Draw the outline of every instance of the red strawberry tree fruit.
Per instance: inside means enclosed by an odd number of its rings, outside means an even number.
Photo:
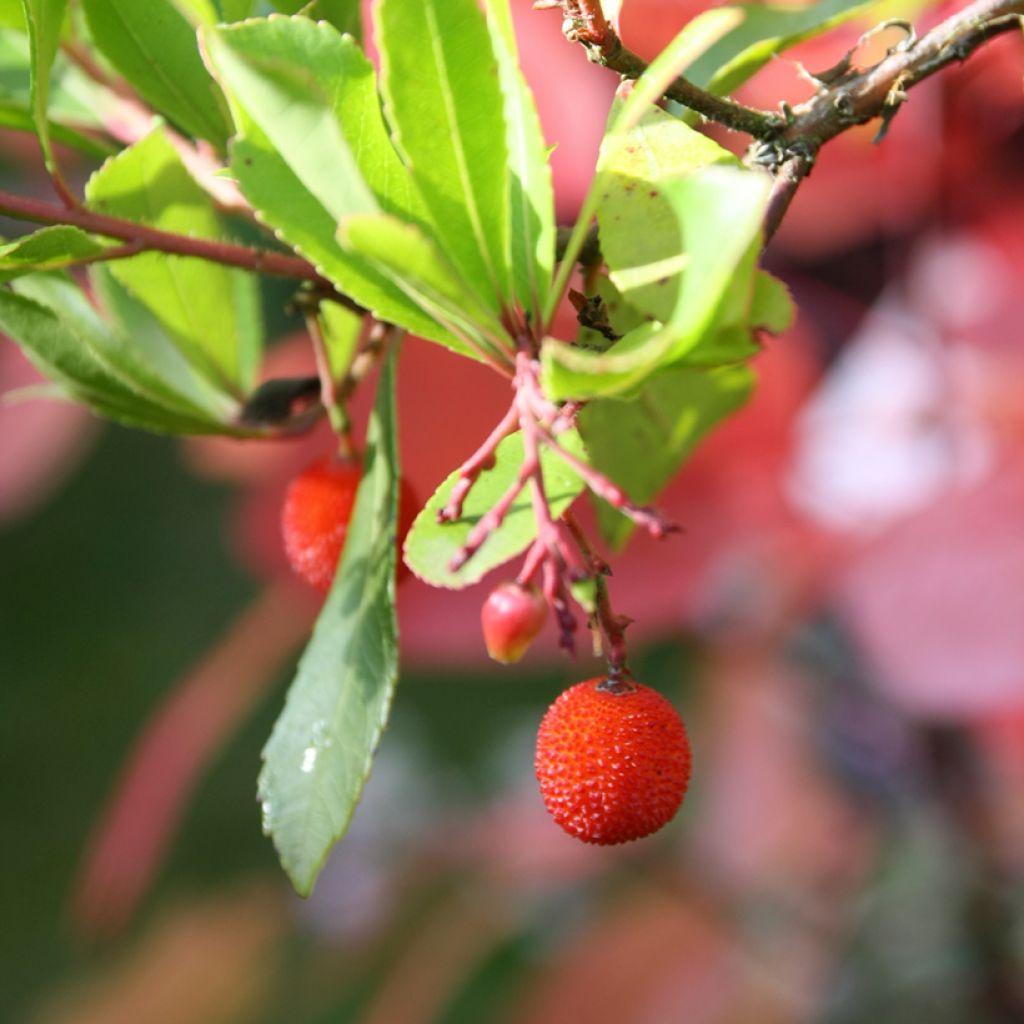
[[[855,125],[876,121],[883,135],[914,85],[1021,23],[1024,0],[976,0],[919,36],[908,29],[873,66],[860,67],[852,54],[816,79],[817,91],[801,105],[760,111],[729,96],[774,55],[853,16],[857,4],[711,9],[689,21],[650,65],[624,46],[618,34],[619,0],[541,0],[536,7],[559,9],[565,38],[621,80],[588,192],[574,223],[558,230],[547,144],[520,67],[508,0],[380,0],[372,27],[379,67],[364,53],[359,3],[309,4],[294,16],[251,17],[256,5],[83,0],[72,17],[67,0],[27,0],[4,16],[25,35],[24,108],[12,123],[33,126],[55,194],[53,201],[0,191],[0,214],[41,227],[0,247],[0,325],[58,389],[100,415],[149,431],[288,440],[327,418],[337,442],[325,465],[344,468],[340,494],[323,468],[296,482],[283,515],[286,540],[297,566],[328,593],[265,753],[259,784],[264,823],[297,890],[307,895],[332,844],[346,831],[386,722],[398,673],[399,636],[394,612],[400,484],[395,381],[406,331],[489,368],[508,383],[508,411],[424,504],[403,543],[404,564],[429,585],[460,588],[519,558],[515,608],[485,606],[483,624],[493,653],[513,661],[550,612],[562,646],[571,653],[584,622],[608,659],[608,675],[574,687],[556,701],[541,727],[536,764],[543,794],[558,823],[589,842],[614,842],[649,834],[676,813],[690,775],[686,733],[672,707],[629,674],[624,615],[613,609],[607,565],[569,509],[585,491],[595,501],[601,533],[615,549],[637,528],[666,539],[675,529],[650,504],[704,434],[743,404],[755,383],[748,362],[794,313],[787,289],[757,263],[823,145]],[[256,382],[265,342],[260,312],[271,279],[290,281],[316,358],[317,377]],[[377,395],[361,452],[353,443],[347,400],[372,381]],[[93,166],[82,190],[67,172],[69,149]],[[700,129],[709,120],[732,132],[739,158]],[[570,302],[576,329],[556,333],[555,316]]]

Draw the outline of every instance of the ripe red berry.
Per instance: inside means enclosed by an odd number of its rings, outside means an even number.
[[[361,476],[359,463],[328,457],[315,462],[294,479],[287,489],[282,510],[281,521],[285,552],[293,570],[322,592],[329,590],[337,568],[345,541]],[[399,510],[399,539],[403,538],[411,523],[417,502],[403,479],[400,483]],[[409,573],[399,557],[398,580]]]
[[[346,537],[362,470],[357,463],[328,457],[312,464],[291,482],[286,492],[282,513],[282,531],[286,555],[293,570],[322,592],[329,591]]]
[[[675,815],[685,795],[691,772],[691,755],[685,728],[674,706],[657,691],[638,683],[612,683],[603,676],[579,683],[562,693],[546,712],[538,733],[535,768],[545,805],[557,824],[570,834],[588,843],[610,845],[645,837],[660,829]]]
[[[543,596],[536,587],[515,582],[504,582],[494,589],[484,603],[481,612],[481,622],[486,647],[491,658],[505,664],[517,662],[543,627],[547,614],[547,605]]]

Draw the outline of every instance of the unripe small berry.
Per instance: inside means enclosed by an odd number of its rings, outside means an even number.
[[[536,587],[515,582],[504,582],[494,589],[483,604],[481,612],[481,623],[487,651],[492,659],[505,664],[517,662],[543,627],[547,614],[547,605],[543,596]]]
[[[561,694],[546,712],[538,733],[535,768],[545,806],[560,828],[587,843],[610,845],[641,838],[656,832],[674,817],[685,795],[691,773],[691,755],[685,728],[674,706],[658,692],[639,683],[613,683],[602,676],[577,684]]]
[[[286,491],[281,516],[281,525],[285,552],[292,569],[324,594],[330,589],[347,535],[361,477],[361,468],[358,462],[327,457],[312,464],[290,483]],[[414,517],[416,501],[406,483],[401,480],[399,496],[399,541],[403,538]],[[409,572],[399,556],[398,569],[399,582]]]

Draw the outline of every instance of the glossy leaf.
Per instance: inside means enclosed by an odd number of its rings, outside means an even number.
[[[555,254],[554,194],[547,149],[532,95],[519,67],[517,48],[508,0],[488,0],[488,22],[499,70],[499,77],[504,103],[509,165],[508,179],[510,215],[509,247],[515,293],[523,310],[531,312],[535,323],[539,319],[550,287]]]
[[[397,625],[394,608],[396,555],[398,457],[394,405],[394,358],[387,361],[378,386],[378,397],[368,435],[363,476],[337,574],[264,752],[259,788],[265,832],[271,836],[286,870],[299,894],[309,895],[331,846],[345,833],[370,770],[371,762],[387,720],[398,673]]]
[[[714,331],[716,314],[729,288],[735,286],[735,275],[759,234],[769,186],[764,175],[732,168],[711,167],[696,175],[664,181],[660,190],[679,225],[681,237],[686,241],[686,270],[670,315],[662,323],[650,322],[635,328],[605,352],[594,352],[547,339],[541,352],[545,392],[552,398],[590,398],[635,392],[648,376],[685,358],[707,333]]]
[[[428,311],[472,352],[481,350],[494,351],[495,343],[500,344],[505,332],[494,316],[470,290],[436,245],[414,226],[383,214],[355,215],[344,219],[339,226],[339,237],[345,247],[374,265],[421,308]]]
[[[46,130],[51,140],[73,147],[89,155],[104,158],[116,150],[112,145],[102,140],[85,136],[78,130],[87,127],[101,128],[114,100],[110,91],[86,76],[79,68],[68,62],[59,50],[52,61],[48,78],[45,111],[48,120]],[[31,132],[36,132],[33,89],[32,46],[27,32],[0,27],[0,126]],[[20,0],[13,0],[20,18],[25,19]]]
[[[434,586],[458,589],[476,582],[492,569],[523,552],[538,534],[528,485],[512,505],[501,526],[494,530],[471,560],[455,573],[449,569],[450,560],[463,545],[474,525],[495,503],[515,480],[523,461],[523,441],[519,433],[505,439],[497,446],[495,467],[481,474],[465,501],[461,518],[453,523],[438,524],[437,513],[446,503],[459,475],[456,470],[441,484],[421,511],[407,535],[404,548],[405,561],[415,574]],[[542,449],[541,459],[547,496],[553,516],[559,517],[584,488],[582,482],[573,470],[549,450]],[[585,459],[582,442],[575,430],[559,435],[562,446]]]
[[[213,417],[222,422],[229,422],[239,411],[237,399],[223,392],[187,360],[156,316],[125,287],[112,272],[112,264],[99,263],[91,266],[88,272],[92,294],[102,310],[113,336],[121,339],[169,390],[171,395],[183,397],[191,406],[208,410]],[[244,282],[248,278],[240,275],[238,279]]]
[[[273,18],[205,32],[204,45],[212,66],[229,98],[240,136],[232,144],[232,169],[243,191],[264,221],[344,291],[380,318],[470,355],[463,345],[369,263],[345,251],[335,236],[340,219],[355,212],[376,213],[382,207],[415,221],[419,208],[408,175],[390,144],[382,120],[371,66],[352,41],[343,39],[333,28],[303,18]],[[346,130],[361,142],[355,152],[346,141]],[[366,182],[372,177],[376,193]]]
[[[95,259],[110,248],[86,233],[74,227],[60,225],[45,228],[4,245],[0,245],[0,282],[29,272],[62,268],[73,264]]]
[[[872,6],[871,0],[819,0],[819,2],[801,6],[746,3],[735,7],[741,18],[740,22],[685,69],[686,76],[697,85],[717,94],[728,94],[749,79],[775,55],[800,43],[823,33],[863,13]],[[694,19],[691,25],[707,18],[710,12],[705,12]]]
[[[711,428],[745,403],[753,387],[753,374],[745,365],[708,371],[684,368],[666,370],[651,378],[632,402],[607,399],[590,402],[579,415],[579,430],[586,441],[591,463],[621,486],[633,500],[643,504],[653,501],[700,441]],[[601,501],[598,508],[599,525],[606,540],[615,547],[622,546],[634,530],[632,522]]]
[[[116,152],[115,147],[93,139],[59,123],[51,121],[48,127],[51,139],[83,154],[98,159],[106,158]],[[26,110],[16,105],[9,105],[0,101],[0,127],[26,132],[35,132],[35,122]]]
[[[215,22],[215,12],[208,3],[188,5],[194,21],[185,16],[183,6],[171,0],[150,0],[131,2],[120,0],[82,0],[91,35],[96,45],[115,68],[158,111],[188,133],[209,140],[221,148],[225,145],[229,132],[229,122],[223,96],[200,59],[196,36],[197,24]]]
[[[219,408],[200,405],[175,389],[128,339],[102,322],[81,292],[69,279],[58,275],[33,275],[15,280],[11,290],[0,289],[0,329],[16,340],[37,367],[75,399],[81,400],[100,413],[130,425],[161,432],[182,433],[241,433],[230,426],[230,417],[234,410],[229,400],[221,396]]]
[[[708,12],[704,18],[691,21],[655,59],[636,82],[623,83],[620,87],[620,98],[625,97],[624,101],[614,105],[606,132],[606,141],[613,142],[617,136],[627,136],[653,105],[661,99],[669,85],[682,70],[741,20],[741,15],[733,8],[718,8]],[[585,197],[565,250],[544,311],[543,324],[549,324],[568,281],[591,223],[597,211],[605,184],[605,174],[598,170]]]
[[[185,356],[223,389],[241,393],[249,389],[258,362],[261,340],[253,312],[255,293],[244,272],[198,259],[147,253],[111,264],[111,272],[160,319]],[[90,179],[85,192],[91,209],[185,235],[213,239],[221,237],[221,228],[209,196],[196,184],[159,128],[109,161]]]
[[[22,0],[28,30],[31,53],[31,112],[47,169],[52,173],[56,167],[53,153],[47,112],[51,69],[56,55],[63,23],[67,8],[67,0]]]
[[[735,157],[715,142],[655,107],[648,108],[629,131],[612,133],[602,143],[597,169],[603,183],[597,212],[602,252],[610,269],[610,277],[627,302],[662,322],[669,318],[678,300],[683,272],[692,255],[682,236],[682,225],[658,187],[661,181],[693,174],[713,164],[739,165]]]
[[[494,309],[511,294],[509,255],[508,153],[498,68],[486,22],[475,0],[381,0],[377,12],[383,88],[388,116],[395,131],[396,144],[408,163],[446,255],[485,302]]]

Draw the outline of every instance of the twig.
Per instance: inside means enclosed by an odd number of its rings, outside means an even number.
[[[637,79],[647,70],[647,64],[640,57],[625,47],[603,14],[599,0],[560,0],[556,3],[542,1],[533,5],[540,8],[561,7],[564,16],[563,31],[569,40],[583,45],[590,61],[613,70],[624,78]],[[772,135],[785,123],[778,113],[755,110],[730,99],[718,96],[699,87],[683,76],[677,76],[665,91],[665,96],[728,128],[760,138]]]
[[[658,539],[679,531],[679,527],[668,522],[653,508],[638,506],[629,499],[625,492],[607,477],[566,449],[547,431],[538,426],[538,431],[546,446],[567,464],[583,481],[590,490]]]
[[[311,282],[328,294],[337,294],[333,284],[319,274],[311,263],[297,256],[225,242],[196,238],[165,231],[81,208],[67,209],[51,203],[0,191],[0,213],[16,219],[47,225],[70,225],[95,234],[124,241],[145,251],[158,251],[181,256],[189,256],[258,273]],[[350,299],[338,297],[351,308],[361,312],[363,308]],[[116,255],[123,256],[124,252],[119,250]]]
[[[893,49],[881,62],[859,74],[843,76],[838,82],[790,111],[786,128],[776,135],[765,138],[748,153],[747,162],[768,166],[776,175],[765,218],[765,238],[773,236],[787,210],[801,181],[810,173],[821,146],[850,128],[882,117],[882,128],[875,140],[879,140],[906,98],[908,90],[954,62],[963,62],[984,43],[1002,33],[1020,28],[1024,17],[1024,0],[977,0],[913,42]]]

